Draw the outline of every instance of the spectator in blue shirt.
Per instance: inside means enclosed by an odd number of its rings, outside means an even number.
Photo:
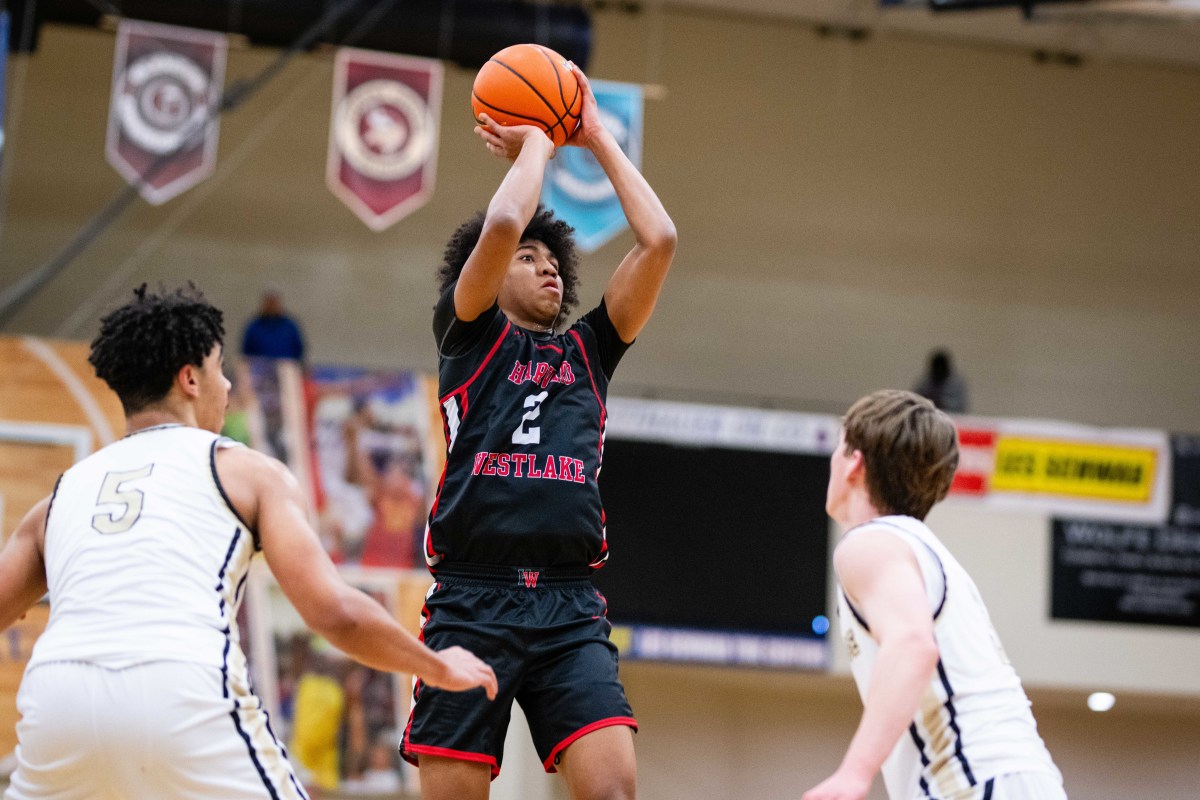
[[[285,359],[304,360],[305,344],[299,325],[285,313],[280,293],[274,289],[267,289],[262,296],[262,302],[257,316],[248,323],[243,336],[242,349],[243,355]]]

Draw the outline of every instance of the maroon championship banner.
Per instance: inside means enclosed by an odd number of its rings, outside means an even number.
[[[131,184],[138,184],[141,195],[152,204],[162,204],[209,176],[215,168],[218,134],[217,108],[223,89],[227,47],[226,37],[222,34],[125,19],[118,28],[106,146],[107,161]]]
[[[434,190],[443,72],[442,63],[437,60],[345,48],[339,49],[335,64],[332,114],[326,175],[327,186],[373,231],[382,231],[426,203]]]

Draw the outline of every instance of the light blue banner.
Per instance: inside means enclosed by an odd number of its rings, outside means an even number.
[[[599,248],[627,227],[627,222],[613,187],[590,151],[575,147],[565,147],[559,149],[547,169],[543,185],[542,202],[576,229],[576,244],[584,252],[591,252]],[[593,80],[591,85],[595,95],[603,124],[613,135],[632,163],[640,169],[643,128],[643,92],[639,85]]]

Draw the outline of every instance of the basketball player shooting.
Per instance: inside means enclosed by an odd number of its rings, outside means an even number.
[[[155,295],[142,286],[133,299],[104,318],[89,355],[97,374],[118,394],[126,415],[127,435],[67,469],[50,495],[29,512],[0,552],[0,628],[7,628],[49,590],[50,623],[35,645],[18,694],[17,767],[5,796],[9,800],[33,798],[307,798],[250,685],[236,620],[251,557],[261,549],[282,590],[309,626],[346,654],[378,670],[413,672],[447,692],[483,687],[489,697],[497,691],[493,670],[460,647],[434,652],[401,627],[376,601],[343,581],[307,521],[306,505],[297,481],[280,462],[220,437],[231,383],[223,376],[223,315],[192,288]]]
[[[881,769],[889,797],[895,800],[932,797],[959,800],[1065,800],[1061,776],[1041,739],[1018,676],[1009,663],[977,589],[968,574],[923,521],[932,506],[947,495],[958,461],[957,431],[952,420],[929,401],[908,391],[884,390],[860,399],[846,413],[839,442],[831,458],[826,512],[846,531],[834,553],[841,632],[851,654],[851,669],[864,703],[863,715],[842,762],[832,776],[803,795],[804,800],[862,800]]]
[[[420,767],[422,796],[428,800],[479,800],[489,795],[489,780],[499,773],[512,701],[521,705],[545,771],[562,773],[573,800],[635,798],[636,770],[631,730],[637,727],[617,673],[617,653],[609,638],[606,603],[589,578],[609,557],[599,490],[607,386],[616,366],[651,315],[676,248],[676,230],[659,199],[600,122],[596,103],[583,72],[571,67],[583,93],[580,124],[565,144],[590,149],[613,185],[636,241],[611,277],[599,305],[562,332],[558,328],[576,300],[577,256],[570,227],[538,206],[544,171],[555,149],[545,129],[529,126],[504,127],[484,115],[476,131],[490,152],[513,162],[486,210],[459,227],[446,248],[433,324],[439,356],[439,390],[447,447],[447,465],[426,531],[425,554],[436,581],[427,599],[423,635],[430,647],[461,645],[487,654],[497,671],[500,691],[495,703],[417,683],[412,716],[402,744],[403,756]]]

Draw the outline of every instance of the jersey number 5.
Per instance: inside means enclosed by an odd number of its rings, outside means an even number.
[[[96,505],[118,505],[123,507],[119,512],[98,512],[92,518],[92,527],[101,534],[114,534],[126,532],[136,523],[143,509],[144,495],[142,491],[137,489],[121,489],[124,483],[147,477],[152,473],[153,463],[136,470],[106,473]]]
[[[540,427],[534,427],[530,424],[539,417],[541,404],[548,396],[548,391],[543,391],[537,394],[526,396],[523,407],[529,409],[523,416],[520,424],[512,435],[512,444],[540,444]]]

